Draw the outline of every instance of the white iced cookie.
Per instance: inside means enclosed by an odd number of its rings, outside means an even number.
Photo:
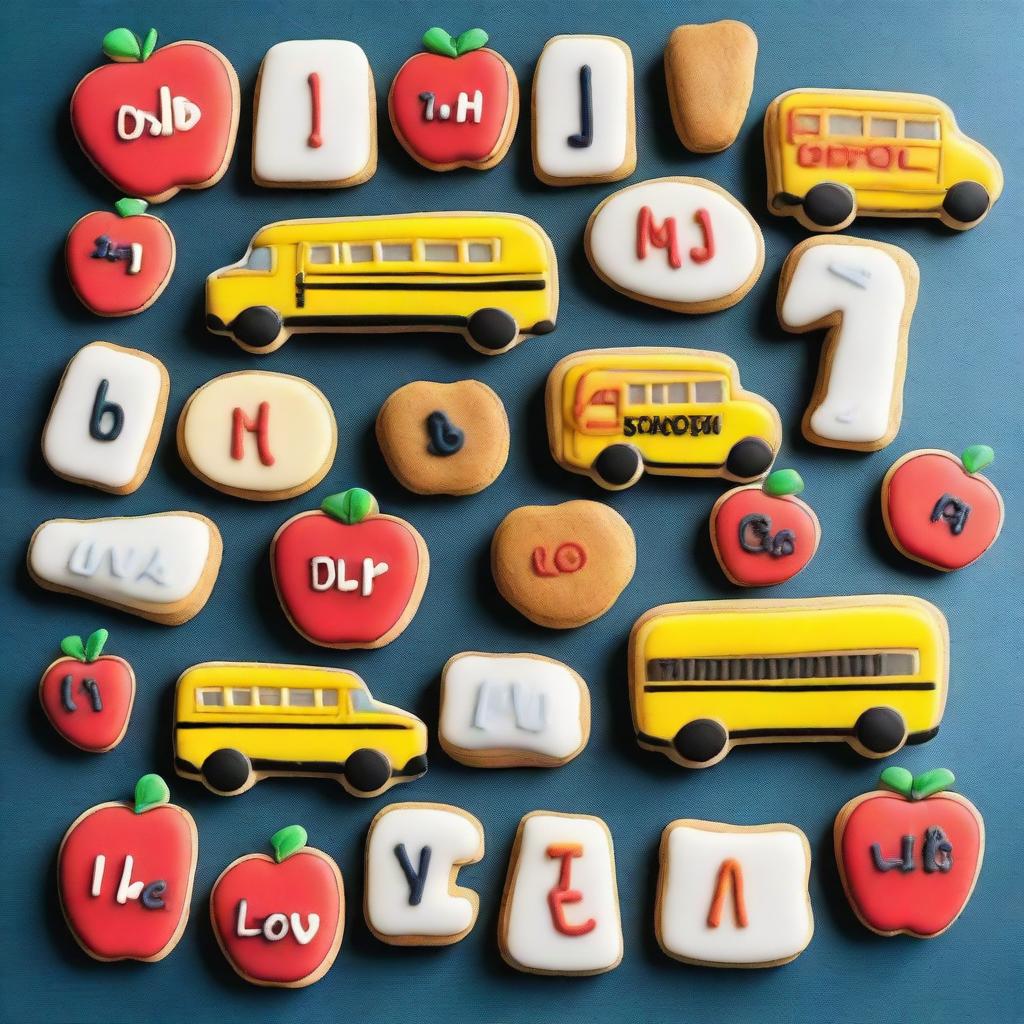
[[[590,726],[590,693],[583,679],[568,666],[549,658],[532,654],[503,655],[468,652],[452,656],[442,671],[439,737],[442,747],[454,760],[473,767],[554,767],[567,763],[579,754],[588,742]]]
[[[397,803],[380,810],[371,823],[366,843],[365,858],[364,916],[370,929],[379,940],[394,945],[448,945],[458,942],[473,929],[480,904],[477,892],[455,885],[459,867],[480,861],[484,854],[484,831],[476,817],[452,805],[429,803]]]
[[[98,341],[84,346],[68,361],[42,434],[42,455],[52,470],[65,479],[117,494],[127,494],[136,490],[147,477],[158,442],[169,395],[169,378],[163,363],[145,352]]]
[[[311,489],[323,479],[333,462],[337,443],[337,429],[333,410],[321,391],[303,378],[264,371],[241,371],[214,378],[191,395],[182,412],[177,427],[177,446],[183,462],[190,471],[207,484],[226,493],[253,500],[265,501],[290,499]]]
[[[622,959],[623,945],[611,833],[599,817],[539,811],[528,813],[520,823],[510,859],[499,921],[499,948],[507,964],[523,972],[558,975],[593,975],[614,969]]]
[[[807,946],[813,934],[813,919],[808,888],[811,854],[807,838],[801,830],[790,824],[740,826],[681,818],[668,824],[661,837],[659,879],[655,919],[658,942],[667,955],[687,963],[724,967],[773,967],[793,961]]]
[[[256,86],[252,165],[253,181],[266,187],[322,188],[344,187],[362,183],[374,175],[377,163],[376,104],[373,74],[364,51],[355,42],[329,40],[294,40],[277,43],[264,56]]]
[[[636,163],[633,67],[630,48],[618,38],[594,35],[559,35],[547,41],[538,61],[533,80],[533,163],[536,176],[548,185],[564,185],[617,181],[634,173]]]
[[[30,541],[27,558],[28,571],[37,584],[48,590],[81,596],[165,625],[178,625],[193,617],[205,604],[216,580],[223,552],[220,534],[214,522],[196,513],[180,511],[141,516],[86,520],[52,519],[37,527]]]

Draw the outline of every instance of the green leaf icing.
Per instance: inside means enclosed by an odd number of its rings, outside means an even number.
[[[276,861],[280,863],[306,846],[308,837],[306,830],[301,825],[290,825],[281,829],[270,838],[270,843],[273,848]]]
[[[879,780],[881,784],[910,799],[913,785],[913,775],[908,769],[898,766],[890,766],[882,771]]]
[[[969,447],[962,453],[961,460],[968,473],[973,474],[978,472],[985,468],[994,461],[995,453],[991,446],[978,444]]]
[[[764,480],[763,488],[764,492],[769,495],[779,497],[798,494],[804,490],[804,483],[799,473],[793,469],[781,469],[773,472]]]
[[[484,47],[488,41],[488,35],[484,30],[477,28],[472,28],[461,33],[455,41],[455,46],[458,56]]]
[[[105,645],[109,637],[109,632],[104,628],[100,628],[92,633],[88,638],[85,645],[85,660],[89,662],[93,662],[100,656]]]
[[[141,44],[137,36],[127,28],[117,28],[105,34],[102,44],[103,52],[112,59],[127,60],[143,60]]]
[[[442,56],[455,57],[459,55],[454,38],[445,30],[438,27],[432,27],[426,31],[422,39],[423,47],[429,51]]]
[[[150,57],[156,47],[157,35],[157,30],[152,27],[147,33],[141,47],[141,60],[144,61]]]
[[[914,778],[911,796],[913,800],[921,800],[935,794],[951,788],[955,782],[955,778],[952,772],[944,768],[939,768],[920,774]]]
[[[364,520],[372,511],[375,504],[375,500],[370,492],[362,488],[356,487],[328,497],[322,503],[321,510],[332,517],[347,525],[354,525]]]
[[[140,814],[153,807],[168,803],[170,798],[169,790],[164,780],[158,774],[148,774],[143,776],[138,780],[135,790],[134,810],[136,814]]]
[[[123,218],[140,215],[144,213],[149,205],[145,200],[125,197],[116,201],[114,205],[116,212]]]
[[[86,661],[86,651],[81,637],[76,635],[66,637],[61,640],[60,647],[61,651],[66,655],[81,661]]]

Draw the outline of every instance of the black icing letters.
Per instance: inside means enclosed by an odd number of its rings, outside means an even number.
[[[589,148],[593,142],[593,111],[592,88],[592,71],[589,65],[584,64],[580,67],[579,74],[580,109],[580,132],[568,137],[567,141],[569,146],[573,148]]]
[[[946,493],[936,502],[930,517],[930,522],[945,522],[953,535],[959,535],[963,531],[972,508],[961,499],[954,495]]]
[[[884,858],[882,854],[880,844],[875,843],[870,847],[873,863],[877,870],[884,872],[897,869],[905,873],[913,871],[915,866],[913,851],[915,836],[906,834],[902,839],[900,856],[892,858]]]
[[[92,438],[99,441],[113,441],[117,439],[123,429],[124,421],[124,410],[119,404],[107,400],[109,381],[104,378],[100,382],[97,388],[89,424],[89,431]],[[111,418],[110,426],[104,429],[103,424],[103,419],[105,415]]]
[[[432,454],[439,456],[449,456],[457,453],[463,446],[465,438],[464,432],[452,422],[444,411],[434,411],[429,414],[426,421],[426,427],[429,439],[427,450]]]
[[[162,909],[166,906],[163,897],[167,889],[167,883],[163,880],[156,880],[147,884],[143,889],[140,896],[140,900],[143,906],[147,909]]]
[[[752,554],[766,553],[776,559],[794,554],[796,539],[794,533],[788,529],[781,530],[775,535],[771,534],[771,518],[760,513],[750,513],[741,519],[738,529],[739,546],[745,551]]]
[[[431,857],[431,848],[427,846],[421,847],[418,870],[414,869],[407,852],[404,843],[400,843],[393,849],[408,883],[410,891],[408,901],[410,906],[418,906],[422,899]]]
[[[947,873],[953,868],[953,849],[952,844],[941,827],[935,825],[926,827],[922,847],[922,868],[927,873]],[[871,843],[870,852],[873,864],[878,871],[885,872],[897,869],[904,873],[913,872],[916,867],[914,856],[915,835],[904,835],[901,839],[900,855],[892,858],[884,857],[879,843]]]
[[[688,434],[695,437],[703,435],[720,434],[722,429],[722,417],[718,415],[696,415],[690,416],[681,414],[665,416],[659,415],[625,416],[623,422],[623,432],[625,437],[640,435],[684,436]]]

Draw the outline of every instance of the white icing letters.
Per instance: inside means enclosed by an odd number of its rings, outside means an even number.
[[[242,898],[238,904],[235,933],[239,937],[253,937],[260,936],[273,943],[285,938],[291,932],[298,945],[308,945],[317,934],[320,924],[320,916],[313,912],[308,913],[306,926],[302,924],[301,915],[295,912],[288,914],[277,912],[272,913],[266,917],[261,925],[247,923],[248,911],[248,901]]]
[[[335,560],[326,556],[313,556],[310,561],[310,584],[313,591],[322,592],[334,589],[343,592],[352,592],[358,589],[361,595],[365,597],[371,596],[373,592],[374,580],[390,570],[386,562],[375,563],[371,557],[363,558],[360,579],[348,579],[346,573],[346,562],[343,558]]]
[[[201,118],[201,111],[198,105],[182,96],[172,96],[170,88],[164,85],[159,88],[158,94],[159,116],[128,104],[122,104],[118,110],[116,128],[118,137],[126,142],[140,138],[146,130],[150,136],[171,136],[175,131],[186,132],[194,128]]]

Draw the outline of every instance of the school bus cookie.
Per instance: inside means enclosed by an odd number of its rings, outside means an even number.
[[[714,967],[759,968],[780,966],[796,959],[811,942],[814,925],[808,885],[812,854],[805,834],[795,826],[783,823],[745,826],[681,818],[670,823],[662,833],[655,917],[657,941],[666,955],[685,963]]]
[[[759,278],[765,261],[762,233],[746,209],[721,187],[703,178],[665,177],[627,186],[603,200],[594,210],[587,224],[584,241],[587,257],[595,273],[607,285],[634,300],[680,313],[697,314],[725,309],[739,302]]]
[[[339,188],[360,184],[373,176],[377,165],[376,98],[372,71],[364,51],[355,43],[339,39],[288,40],[273,45],[264,56],[255,88],[252,158],[252,176],[257,185],[276,188]]]
[[[549,373],[546,390],[547,425],[550,449],[555,462],[572,472],[587,475],[605,489],[616,490],[634,485],[645,471],[657,475],[719,477],[740,482],[756,480],[768,472],[781,443],[781,424],[776,408],[759,396],[742,389],[735,361],[720,353],[687,349],[644,347],[584,350],[561,359]]]
[[[477,818],[458,807],[435,803],[397,803],[380,810],[371,823],[365,846],[364,916],[369,930],[383,943],[404,946],[440,946],[458,943],[473,929],[478,915],[479,899],[477,892],[456,884],[460,867],[480,861],[484,855],[484,829]]]
[[[902,934],[928,939],[942,934],[956,921],[968,903],[980,873],[985,847],[984,818],[968,799],[948,791],[955,781],[952,772],[939,768],[915,776],[908,769],[892,765],[881,772],[879,789],[851,799],[840,811],[834,823],[834,848],[842,884],[855,914],[867,929],[886,937]]]
[[[626,43],[614,37],[595,35],[558,35],[547,41],[537,62],[532,89],[532,156],[535,175],[545,184],[557,186],[616,181],[629,176],[636,168],[636,147],[632,53]]]
[[[178,420],[176,437],[179,454],[187,469],[206,484],[228,494],[257,501],[285,500],[304,493],[319,484],[333,463],[337,445],[337,429],[333,410],[324,395],[310,382],[297,376],[261,371],[240,371],[216,377],[191,394]]]
[[[186,809],[169,802],[169,788],[159,775],[149,774],[139,778],[132,802],[110,802],[96,805],[79,816],[66,831],[56,858],[61,910],[77,943],[93,959],[105,962],[129,959],[147,962],[159,961],[174,950],[187,924],[197,859],[198,835],[195,821]]]
[[[782,94],[770,103],[763,122],[770,212],[779,216],[792,216],[811,231],[838,231],[848,226],[856,216],[935,217],[951,228],[962,230],[979,224],[1002,193],[1003,175],[999,163],[987,149],[960,132],[951,109],[939,100],[925,95],[861,90],[797,89]]]
[[[996,456],[988,445],[975,445],[966,449],[959,458],[946,451],[931,449],[915,450],[903,456],[887,472],[882,484],[882,516],[889,538],[904,556],[940,571],[954,571],[976,562],[994,543],[1000,533],[1004,517],[1003,501],[996,486],[980,473]]]
[[[480,28],[471,28],[454,37],[442,28],[432,27],[422,37],[425,52],[410,57],[398,71],[388,95],[388,113],[397,139],[413,159],[430,170],[446,171],[462,167],[485,170],[497,165],[506,154],[515,134],[519,108],[518,84],[513,69],[499,53],[486,47],[488,34]]]
[[[224,955],[238,975],[253,984],[273,987],[302,988],[317,982],[331,968],[341,945],[344,927],[344,883],[338,866],[328,854],[307,846],[308,833],[302,826],[291,824],[269,837],[274,856],[255,852],[235,860],[218,877],[210,894],[210,916],[215,936]]]
[[[394,391],[381,407],[376,422],[376,438],[388,467],[401,485],[414,493],[464,495],[480,492],[495,481],[507,462],[510,438],[508,417],[500,397],[484,383],[476,380],[463,380],[452,383],[414,381]]]
[[[691,769],[716,765],[735,745],[815,741],[844,741],[865,758],[887,757],[907,743],[924,743],[937,733],[946,703],[949,653],[947,620],[936,607],[918,598],[898,596],[858,596],[822,598],[696,602],[662,605],[642,614],[631,630],[628,657],[633,724],[639,744]]]
[[[864,451],[879,451],[895,438],[901,421],[910,324],[918,295],[919,271],[916,263],[906,250],[884,243],[848,237],[818,236],[799,243],[786,258],[780,278],[777,308],[781,326],[794,334],[827,328],[815,389],[802,421],[803,436],[816,445]]]
[[[43,589],[80,596],[167,626],[180,625],[195,616],[205,606],[217,579],[223,550],[220,533],[215,524],[203,515],[185,510],[132,517],[113,517],[89,520],[55,519],[44,522],[34,531],[28,547],[27,566],[30,576]]]
[[[545,975],[595,975],[615,969],[623,957],[623,943],[611,831],[602,819],[589,815],[534,811],[521,819],[510,858],[501,907],[498,930],[499,949],[504,960],[516,970]]]
[[[474,349],[488,355],[503,353],[528,337],[553,332],[558,306],[557,264],[553,247],[545,232],[530,219],[514,214],[454,212],[373,217],[282,221],[260,229],[242,259],[209,275],[206,287],[206,320],[209,331],[231,336],[242,349],[254,354],[267,354],[281,347],[293,333],[395,333],[422,331],[461,334]]]
[[[731,19],[713,23],[682,25],[673,30],[665,50],[664,61],[667,88],[673,123],[680,140],[687,149],[696,153],[718,153],[732,145],[742,127],[752,93],[758,45],[756,34],[745,24]]]
[[[237,662],[209,662],[190,667],[178,678],[175,695],[174,741],[175,769],[181,777],[198,780],[217,795],[239,795],[267,776],[332,777],[355,797],[377,796],[396,784],[418,778],[427,771],[427,733],[425,723],[407,711],[375,700],[358,674],[343,669]]]
[[[554,506],[525,506],[512,510],[499,525],[492,538],[491,553],[492,572],[498,590],[504,599],[532,622],[554,629],[566,629],[583,625],[607,613],[633,576],[636,559],[635,540],[630,526],[620,514],[602,503],[577,499]]]
[[[569,665],[535,654],[489,654],[465,651],[450,658],[442,670],[439,727],[439,740],[446,753],[459,763],[480,768],[527,767],[557,767],[565,764],[582,752],[590,736],[590,694],[585,682]]]

